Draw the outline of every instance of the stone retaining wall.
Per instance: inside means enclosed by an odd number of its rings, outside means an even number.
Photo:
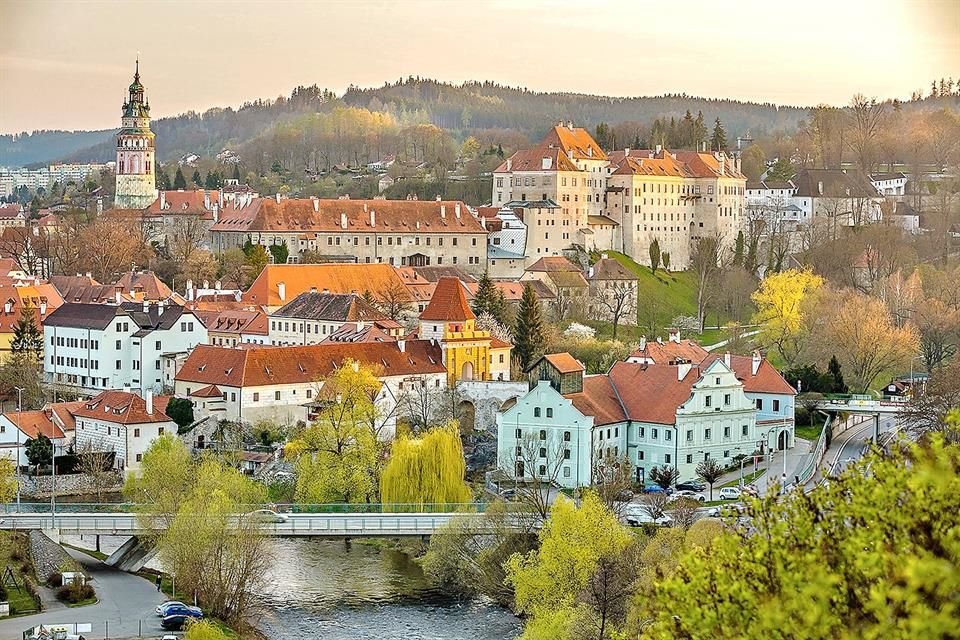
[[[38,580],[44,582],[50,574],[55,571],[59,572],[65,567],[75,567],[76,563],[61,546],[54,542],[43,533],[34,529],[29,535],[31,555]]]
[[[56,480],[56,496],[62,496],[89,494],[96,493],[93,482],[91,477],[85,474],[71,474],[67,475],[57,475]],[[34,497],[49,497],[53,494],[54,482],[53,476],[21,476],[21,490],[22,494]],[[118,473],[111,481],[110,485],[106,488],[102,489],[103,493],[111,493],[118,492],[122,489],[123,481]]]

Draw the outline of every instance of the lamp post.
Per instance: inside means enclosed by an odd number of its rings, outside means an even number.
[[[55,502],[56,494],[56,466],[55,462],[56,458],[56,449],[57,445],[51,440],[51,455],[52,477],[51,508],[51,527],[56,530],[56,500]]]
[[[15,387],[18,396],[17,411],[17,442],[16,465],[16,477],[17,483],[16,494],[17,512],[20,513],[21,493],[20,462],[21,451],[20,440],[20,427],[22,407],[22,392],[26,389],[19,387]]]

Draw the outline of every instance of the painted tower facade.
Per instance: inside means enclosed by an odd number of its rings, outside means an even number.
[[[141,209],[146,208],[156,200],[157,194],[155,179],[155,137],[150,128],[149,103],[145,98],[144,88],[140,81],[138,60],[133,83],[129,87],[129,97],[123,105],[122,127],[117,136],[116,169],[116,186],[114,206],[118,208]]]

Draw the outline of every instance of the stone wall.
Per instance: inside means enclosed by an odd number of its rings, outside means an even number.
[[[85,474],[70,474],[68,475],[57,475],[56,480],[56,495],[61,496],[90,494],[95,493],[93,479]],[[22,475],[21,480],[21,494],[36,497],[50,497],[53,492],[54,480],[52,476],[41,476],[37,477]],[[106,488],[102,489],[103,493],[119,492],[123,485],[122,477],[118,474],[111,478],[110,484]]]
[[[59,572],[65,567],[76,567],[76,563],[66,552],[62,547],[54,542],[43,533],[34,529],[29,534],[31,555],[38,580],[44,582],[50,574],[55,571]]]

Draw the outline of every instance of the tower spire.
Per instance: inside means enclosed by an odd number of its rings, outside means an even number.
[[[136,58],[135,75],[135,81],[139,81],[139,51]]]

